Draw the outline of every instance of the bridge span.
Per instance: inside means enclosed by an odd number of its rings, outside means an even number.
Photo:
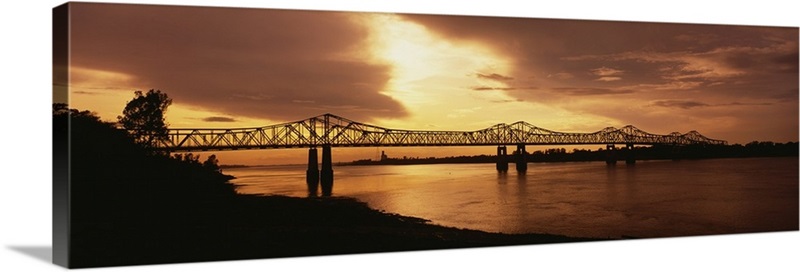
[[[616,164],[615,145],[624,145],[628,151],[626,161],[629,165],[635,162],[632,151],[634,145],[727,145],[726,141],[708,138],[696,131],[685,133],[674,132],[664,135],[648,133],[630,125],[619,128],[608,127],[598,131],[586,133],[560,132],[546,129],[521,121],[510,124],[497,124],[483,129],[471,131],[438,131],[393,129],[357,122],[331,114],[325,114],[298,121],[252,128],[221,129],[199,128],[170,128],[166,136],[156,140],[155,148],[163,151],[176,152],[197,151],[293,148],[309,148],[307,179],[310,194],[315,194],[321,184],[323,195],[330,195],[332,190],[333,176],[331,153],[331,147],[427,146],[497,146],[498,160],[496,166],[498,171],[508,171],[508,156],[507,145],[516,146],[515,162],[517,170],[523,172],[527,170],[525,145],[606,145],[609,154],[607,164]],[[317,147],[322,149],[322,166],[318,171]]]

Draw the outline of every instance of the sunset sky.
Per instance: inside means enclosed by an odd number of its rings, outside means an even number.
[[[615,22],[568,20],[305,11],[73,3],[71,11],[71,47],[69,79],[56,82],[55,102],[65,102],[68,85],[70,107],[95,111],[105,120],[114,122],[135,90],[159,89],[174,99],[166,118],[172,128],[218,127],[223,128],[252,127],[299,120],[326,113],[385,127],[426,130],[477,130],[496,124],[522,120],[547,129],[569,132],[591,132],[630,124],[656,134],[697,130],[709,137],[742,144],[753,141],[798,141],[798,28]],[[222,164],[304,163],[304,149],[216,152]],[[436,156],[490,154],[495,150],[491,148],[384,148],[390,156]],[[377,157],[377,148],[335,149],[334,162]]]

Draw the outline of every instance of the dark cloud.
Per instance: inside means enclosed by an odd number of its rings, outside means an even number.
[[[796,74],[800,71],[799,66],[800,55],[797,50],[793,52],[788,52],[774,56],[770,59],[773,65],[772,67],[777,71],[780,72],[792,74]]]
[[[354,53],[364,46],[368,36],[367,30],[350,19],[346,13],[255,9],[187,7],[139,5],[71,3],[72,29],[71,65],[83,68],[116,72],[131,75],[137,88],[147,89],[156,88],[168,93],[176,103],[193,105],[231,115],[282,120],[295,120],[323,113],[322,110],[355,119],[368,121],[376,117],[397,117],[407,115],[400,103],[381,93],[390,78],[390,67],[367,62]]]
[[[561,72],[559,73],[549,74],[548,73],[547,78],[554,78],[564,80],[574,78],[574,75],[570,74],[572,73]]]
[[[652,104],[656,106],[672,108],[691,109],[691,108],[702,107],[706,107],[711,105],[705,103],[692,101],[674,100],[661,100],[659,101],[654,101]]]
[[[683,34],[679,34],[673,38],[679,41],[685,42],[688,44],[698,44],[703,45],[712,43],[720,40],[720,37],[718,35],[711,33],[685,33]]]
[[[749,102],[735,102],[715,104],[709,104],[701,102],[681,100],[661,100],[659,101],[653,101],[652,105],[656,106],[672,108],[689,109],[693,108],[706,107],[714,107],[737,106],[769,106],[774,105],[774,103],[764,102],[759,103]]]
[[[514,74],[504,76],[520,78],[522,74],[536,74],[545,79],[536,83],[542,87],[597,87],[632,85],[642,84],[668,86],[703,86],[717,82],[745,82],[745,84],[728,85],[726,89],[712,89],[696,93],[700,96],[710,95],[734,97],[754,91],[746,82],[756,78],[769,78],[772,82],[767,86],[797,85],[797,61],[798,33],[796,28],[782,28],[718,25],[571,20],[452,16],[404,15],[407,19],[424,25],[432,31],[451,39],[482,42],[514,60]],[[685,84],[691,81],[699,81],[701,84]]]
[[[210,116],[212,117],[207,117],[202,119],[203,121],[210,122],[236,122],[236,119],[228,117],[214,116]]]
[[[779,93],[772,96],[770,97],[777,100],[780,102],[788,102],[797,103],[800,95],[800,88],[792,88],[780,93]]]
[[[477,73],[476,75],[478,78],[489,79],[499,81],[509,81],[514,79],[513,77],[502,75],[496,73],[488,74]]]
[[[753,103],[735,102],[731,102],[733,103],[721,104],[718,106],[769,106],[775,104],[773,103]]]

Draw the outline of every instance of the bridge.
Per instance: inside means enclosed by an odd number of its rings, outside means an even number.
[[[331,147],[429,146],[497,146],[498,161],[496,167],[498,171],[508,171],[507,152],[507,145],[517,146],[516,167],[519,172],[527,170],[525,145],[605,145],[610,152],[606,163],[613,164],[617,162],[613,152],[617,144],[624,145],[628,155],[626,162],[630,164],[635,162],[632,151],[634,145],[727,145],[726,141],[707,138],[695,130],[684,134],[676,132],[664,135],[648,133],[630,125],[620,128],[608,127],[598,131],[586,133],[560,132],[546,129],[521,121],[510,124],[497,124],[484,129],[469,131],[438,131],[395,129],[382,127],[358,122],[331,114],[325,114],[298,121],[253,128],[224,129],[182,128],[169,129],[166,136],[155,141],[155,148],[164,151],[177,152],[194,151],[296,148],[309,148],[309,166],[307,172],[307,179],[310,194],[317,191],[317,184],[321,182],[323,195],[330,195],[333,181],[331,154]],[[318,171],[317,148],[322,147],[322,169]]]

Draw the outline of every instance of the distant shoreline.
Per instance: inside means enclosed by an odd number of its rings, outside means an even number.
[[[741,145],[702,147],[690,147],[680,150],[665,146],[653,147],[638,147],[633,150],[633,158],[637,161],[664,160],[682,160],[705,159],[773,157],[798,157],[798,142],[792,142],[775,144],[771,142],[754,142],[743,146]],[[394,158],[386,157],[380,160],[364,159],[347,162],[335,162],[335,166],[395,165],[453,164],[478,163],[498,163],[498,155],[466,155],[446,157],[429,157],[425,158],[413,157]],[[575,150],[568,152],[564,149],[555,148],[542,151],[536,151],[532,153],[526,154],[526,162],[531,163],[556,162],[592,162],[605,161],[609,158],[605,150]],[[296,164],[264,165],[220,165],[220,169],[229,169],[259,167],[302,166],[307,164]],[[624,163],[627,155],[628,150],[616,150],[615,160]],[[506,155],[505,161],[512,164],[517,160],[515,154]]]

